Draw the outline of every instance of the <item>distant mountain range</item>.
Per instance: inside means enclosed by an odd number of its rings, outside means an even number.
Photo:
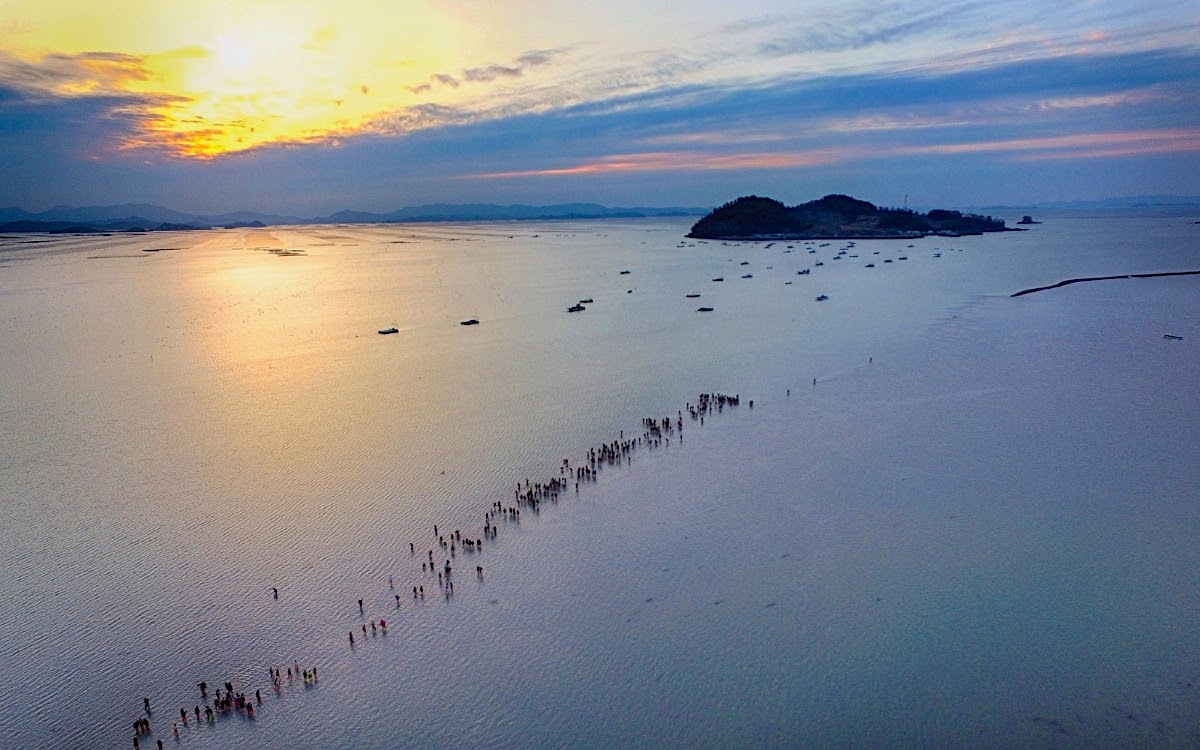
[[[345,210],[326,216],[302,217],[242,211],[211,215],[188,214],[152,204],[129,204],[81,207],[59,206],[40,212],[29,212],[19,208],[0,208],[0,232],[125,232],[248,227],[279,225],[528,220],[674,217],[699,216],[708,209],[680,207],[658,208],[647,207],[617,208],[589,203],[566,203],[549,205],[447,204],[429,204],[402,208],[388,213],[379,213]]]

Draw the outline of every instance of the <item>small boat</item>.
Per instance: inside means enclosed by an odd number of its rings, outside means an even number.
[[[939,253],[935,253],[934,252],[933,257],[938,258],[942,257],[940,251]]]
[[[869,263],[864,266],[867,268],[874,268],[875,266],[875,264],[873,263]]]
[[[698,298],[702,295],[698,294],[687,294],[686,298],[692,299],[690,298]]]
[[[1163,338],[1169,340],[1183,340],[1182,336],[1175,335],[1168,333],[1164,334]]]
[[[816,301],[825,301],[830,298],[826,295],[824,294],[817,296]]]
[[[721,277],[717,277],[712,279],[713,282],[723,282],[725,278]]]
[[[567,308],[567,312],[571,313],[583,311],[586,309],[581,305],[576,304]]]
[[[886,259],[882,262],[887,263],[891,263],[894,261],[891,259]]]
[[[815,266],[823,266],[824,264],[823,262],[819,261],[815,263]]]
[[[747,274],[745,275],[744,275],[740,278],[747,279],[753,278],[752,274]]]
[[[907,256],[899,256],[898,258],[899,260],[904,261],[908,259]]]
[[[476,325],[480,324],[478,320],[473,318],[466,320],[460,322],[460,325],[467,326]]]
[[[591,298],[585,298],[587,299],[583,299],[579,300],[579,304],[583,305],[584,304],[589,304],[593,303],[594,300]]]
[[[749,265],[748,261],[743,261],[738,265],[744,266]]]
[[[811,271],[811,270],[807,268],[797,272],[797,275],[810,275]]]
[[[378,333],[382,335],[395,334],[399,332],[399,329],[395,327],[390,327],[392,328],[382,329],[378,330]]]
[[[789,281],[785,282],[785,285],[792,285],[793,282],[792,281]]]
[[[628,270],[623,270],[618,273],[621,275],[626,275],[630,274],[630,271]]]
[[[698,309],[697,307],[697,312],[712,312],[714,308],[710,307],[699,307]]]

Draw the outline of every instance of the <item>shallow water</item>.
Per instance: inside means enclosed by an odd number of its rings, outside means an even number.
[[[184,732],[180,744],[195,747],[595,746],[1181,746],[1200,738],[1194,580],[1199,572],[1195,277],[1086,283],[1011,300],[1008,293],[1077,276],[1200,268],[1192,220],[1164,215],[1058,216],[1024,233],[904,242],[860,241],[837,261],[838,241],[809,255],[803,243],[682,243],[686,221],[323,227],[0,241],[0,570],[0,747],[128,746],[143,695],[152,697],[157,738],[198,698],[199,680],[265,691],[256,721],[233,717]],[[448,603],[407,548],[430,549],[433,525],[477,531],[492,500],[510,501],[514,481],[551,477],[561,462],[713,391],[742,394],[742,406],[685,429],[685,439],[603,471],[600,481],[507,525],[479,556],[486,578],[459,575]],[[268,692],[267,666],[318,665],[318,685]],[[346,631],[384,615],[390,632],[348,649]],[[394,607],[388,574],[402,593],[422,582],[428,598]],[[587,296],[596,299],[583,314],[564,310]]]

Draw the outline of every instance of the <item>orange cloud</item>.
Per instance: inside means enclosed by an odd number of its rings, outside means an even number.
[[[1029,157],[1043,160],[1061,158],[1093,158],[1107,156],[1122,156],[1200,150],[1200,129],[1159,129],[1153,130],[1082,134],[1037,138],[1014,139],[900,148],[893,153],[916,154],[960,154],[1035,151],[1048,152]]]
[[[611,155],[589,162],[560,168],[484,173],[464,176],[475,178],[499,178],[537,176],[554,176],[671,171],[727,171],[807,167],[831,164],[851,158],[858,152],[852,149],[839,148],[789,152],[722,154],[694,151],[653,152]]]
[[[1109,133],[1102,133],[913,146],[854,147],[730,154],[699,151],[676,151],[615,154],[564,167],[471,174],[460,176],[466,178],[542,177],[676,171],[726,171],[779,169],[821,166],[853,160],[910,155],[951,155],[1001,153],[1016,153],[1021,161],[1115,157],[1196,151],[1200,151],[1200,129],[1163,129]]]

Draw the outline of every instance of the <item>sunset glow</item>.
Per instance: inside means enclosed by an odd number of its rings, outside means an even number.
[[[137,129],[115,146],[122,148],[161,147],[176,155],[203,158],[249,149],[263,144],[320,141],[360,129],[379,113],[404,107],[418,98],[408,88],[459,60],[459,45],[471,34],[452,19],[419,1],[383,4],[353,2],[332,7],[276,2],[202,5],[189,8],[186,18],[172,18],[171,5],[129,1],[127,8],[105,8],[105,18],[142,14],[150,27],[122,32],[96,18],[93,4],[79,3],[78,16],[67,17],[62,6],[27,5],[9,54],[39,78],[39,84],[53,94],[66,97],[100,93],[146,96]],[[95,56],[94,49],[120,49],[120,56]],[[349,13],[356,4],[371,13]]]
[[[8,0],[0,17],[0,167],[8,178],[0,188],[0,204],[41,206],[106,200],[192,202],[218,210],[246,204],[302,212],[456,201],[538,202],[565,198],[616,202],[615,181],[643,175],[660,184],[621,182],[632,203],[714,204],[755,186],[751,174],[786,179],[802,193],[831,187],[866,190],[895,167],[927,173],[929,192],[961,200],[950,174],[968,159],[993,171],[989,179],[973,181],[979,201],[1005,184],[1020,185],[1031,163],[1057,173],[1037,182],[1050,195],[1129,191],[1124,171],[1098,167],[1101,180],[1082,178],[1078,165],[1097,160],[1185,159],[1136,171],[1159,176],[1158,192],[1191,192],[1189,175],[1199,172],[1200,19],[1173,5],[1116,6],[1072,0],[1049,9],[1021,0],[998,4],[919,2],[885,6],[858,0],[831,5],[813,0],[757,0],[745,6],[701,2],[686,6],[618,0],[606,4],[413,0],[265,0],[181,5],[163,0],[116,0],[108,4]],[[295,191],[295,184],[322,186],[317,192]]]

